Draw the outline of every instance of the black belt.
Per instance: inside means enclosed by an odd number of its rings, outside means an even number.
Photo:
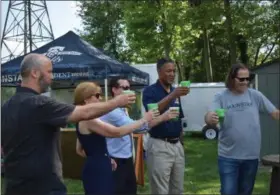
[[[180,140],[179,137],[162,137],[150,136],[155,139],[159,139],[170,143],[175,144]]]
[[[133,161],[133,157],[126,158],[122,158],[110,157],[115,160],[117,164],[124,164],[130,161],[134,162]]]

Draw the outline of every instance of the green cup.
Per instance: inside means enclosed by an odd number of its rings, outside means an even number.
[[[135,94],[135,92],[131,90],[123,90],[122,94]]]
[[[151,110],[158,111],[158,104],[156,103],[149,103],[151,104],[147,104],[148,110],[149,112]],[[153,116],[154,119],[156,116]]]
[[[191,81],[187,80],[189,81],[181,81],[180,84],[181,87],[188,87],[189,88],[191,84]]]
[[[179,107],[170,107],[169,110],[175,110],[179,113],[180,112],[180,111]],[[179,114],[178,115],[176,118],[175,118],[171,120],[177,121],[179,119]]]
[[[216,111],[215,111],[219,118],[219,122],[222,123],[224,120],[224,118],[226,110],[224,109],[216,109]]]
[[[149,103],[151,104],[147,104],[148,109],[149,111],[152,110],[157,110],[158,108],[158,104],[156,103]]]
[[[135,91],[131,90],[123,90],[122,94],[135,94]],[[132,102],[135,103],[135,102],[136,101]]]

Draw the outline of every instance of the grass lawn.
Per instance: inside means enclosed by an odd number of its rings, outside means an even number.
[[[220,185],[217,167],[217,142],[215,141],[205,140],[198,136],[185,136],[185,152],[186,156],[185,179],[184,183],[185,189],[184,194],[219,194]],[[270,175],[269,168],[260,167],[258,173],[256,182],[254,190],[254,194],[269,194],[269,189]],[[65,179],[65,183],[67,187],[69,194],[83,194],[82,184],[80,180],[73,180]],[[138,186],[138,194],[150,194],[149,185],[147,176],[145,173],[145,187]]]
[[[219,194],[220,185],[217,167],[217,142],[215,141],[205,140],[199,136],[185,136],[185,151],[186,157],[185,180],[184,184],[185,188],[184,194]],[[269,194],[269,189],[270,175],[269,168],[260,167],[258,173],[254,191],[254,194]],[[66,179],[65,182],[67,186],[69,193],[79,193],[83,192],[81,181],[69,180]],[[138,186],[138,194],[150,194],[149,187],[148,178],[145,173],[145,187]]]

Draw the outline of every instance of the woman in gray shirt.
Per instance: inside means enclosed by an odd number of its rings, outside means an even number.
[[[258,160],[260,155],[261,141],[260,119],[259,112],[265,112],[271,115],[275,119],[279,119],[279,111],[261,92],[247,87],[251,79],[249,70],[244,64],[235,64],[232,67],[228,75],[226,83],[227,89],[216,95],[208,113],[205,115],[205,122],[209,125],[216,125],[219,123],[219,119],[215,111],[220,108],[225,109],[225,113],[223,122],[220,122],[220,129],[218,143],[218,166],[221,184],[221,194],[225,194],[229,195],[234,194],[252,194],[258,167]]]

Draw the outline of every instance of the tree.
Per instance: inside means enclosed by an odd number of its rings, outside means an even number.
[[[126,61],[126,57],[121,53],[126,49],[125,44],[124,34],[123,11],[121,4],[117,1],[79,1],[79,16],[81,17],[84,28],[80,33],[83,38],[94,46],[103,50],[108,54],[111,55],[117,59]]]

